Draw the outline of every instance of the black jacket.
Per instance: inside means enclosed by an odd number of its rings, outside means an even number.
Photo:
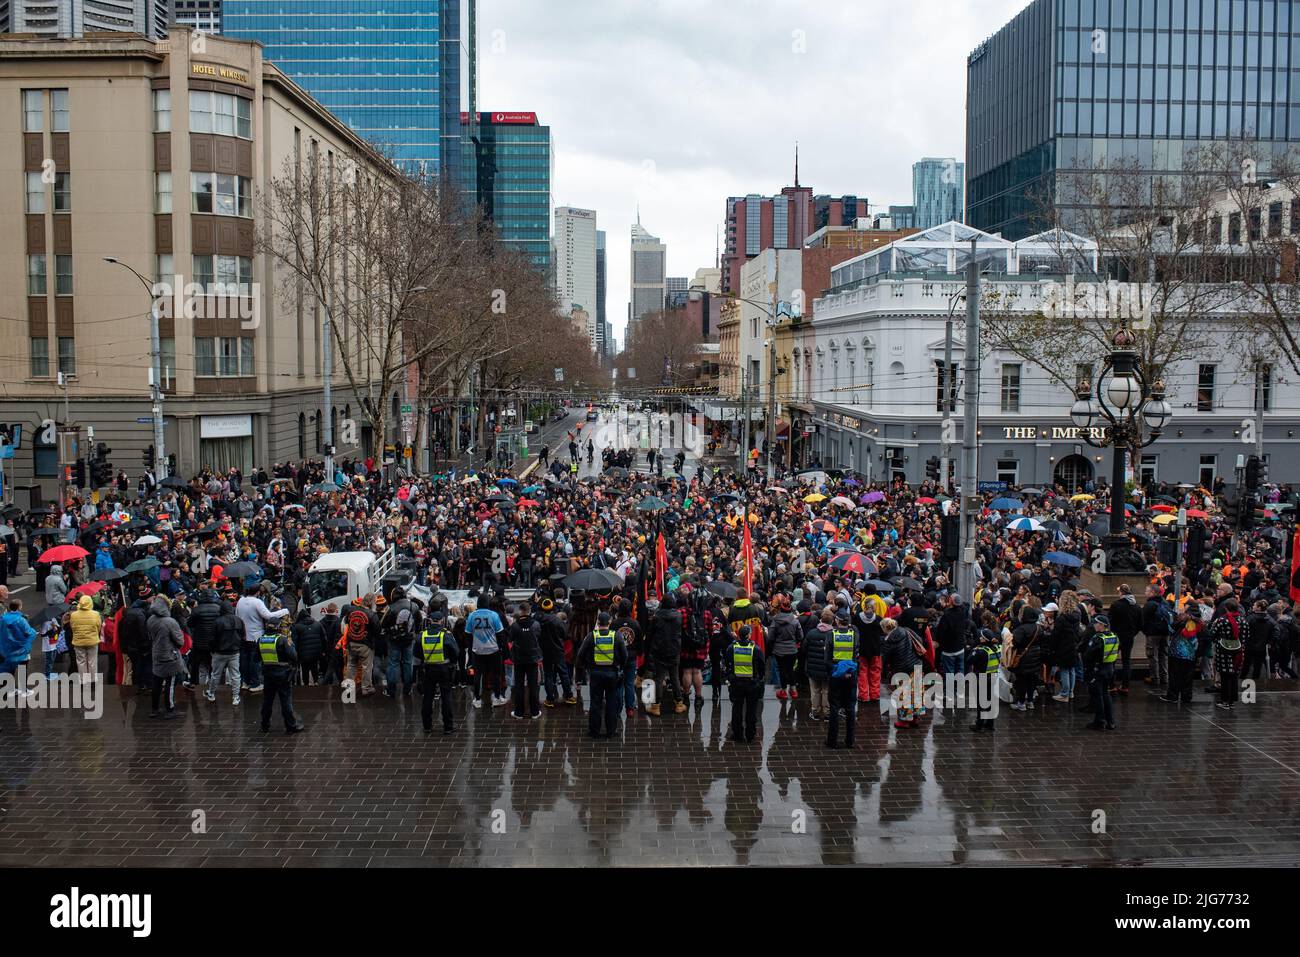
[[[220,600],[216,593],[210,590],[205,590],[200,594],[199,601],[189,619],[189,628],[194,650],[203,652],[212,651],[216,623],[221,614]]]
[[[761,685],[765,681],[766,667],[766,659],[761,649],[752,641],[748,643],[753,650],[752,655],[753,675],[749,677],[739,677],[735,674],[734,655],[737,649],[743,644],[737,639],[729,644],[722,660],[723,666],[729,682],[744,686],[757,684]]]
[[[510,658],[516,666],[534,664],[542,659],[542,625],[530,615],[518,617],[508,630],[507,636],[510,646]]]
[[[245,630],[243,622],[235,615],[233,607],[230,603],[223,601],[219,607],[219,616],[213,627],[213,642],[211,650],[215,653],[222,654],[238,654],[241,650]]]
[[[297,653],[302,660],[313,661],[320,658],[325,648],[325,639],[323,630],[320,624],[311,617],[309,610],[303,609],[300,613],[292,628],[292,634]]]
[[[1050,663],[1062,668],[1072,667],[1078,661],[1078,649],[1082,634],[1081,618],[1077,611],[1058,614],[1053,624],[1051,639],[1051,656]]]
[[[130,654],[141,655],[152,653],[152,644],[147,631],[147,614],[148,602],[143,599],[137,599],[123,615],[119,625],[119,645]]]
[[[442,665],[433,665],[431,667],[454,668],[459,660],[460,656],[460,646],[454,636],[453,628],[449,627],[445,619],[426,621],[421,631],[433,634],[440,630],[444,632],[443,644],[446,663]],[[422,640],[417,640],[415,647],[416,657],[423,661],[424,653]]]
[[[649,651],[653,660],[677,663],[681,653],[682,619],[679,609],[660,606],[651,620],[649,628]]]
[[[831,643],[832,630],[830,626],[821,627],[822,623],[818,622],[815,626],[804,632],[804,645],[806,656],[806,666],[808,677],[823,681],[827,680],[830,675],[830,670],[827,664],[827,650]]]
[[[541,647],[543,659],[550,664],[556,664],[563,658],[566,635],[566,626],[553,611],[544,613],[537,619],[541,625]]]
[[[1118,638],[1132,638],[1142,629],[1143,613],[1132,595],[1119,598],[1109,607],[1109,618],[1112,629]]]
[[[1039,618],[1037,609],[1026,609],[1021,623],[1013,631],[1013,648],[1022,654],[1015,671],[1024,676],[1038,671],[1044,660],[1044,650],[1045,638],[1039,635]]]
[[[887,637],[882,640],[882,675],[910,674],[919,660],[916,654],[912,639],[916,633],[904,626],[899,626]]]
[[[589,671],[596,668],[594,660],[594,633],[589,633],[580,646],[576,656],[577,663],[585,669]],[[629,652],[623,640],[615,632],[614,647],[614,668],[621,673],[629,659]]]
[[[933,636],[940,651],[952,654],[965,651],[967,632],[970,621],[969,610],[966,604],[949,606],[943,613]]]
[[[299,661],[297,649],[287,633],[278,636],[276,645],[280,662],[276,664],[269,664],[263,663],[264,672],[273,677],[285,678],[297,668]]]
[[[1246,649],[1254,653],[1262,652],[1273,638],[1275,627],[1274,621],[1264,612],[1251,612],[1246,620],[1247,628],[1242,636]]]

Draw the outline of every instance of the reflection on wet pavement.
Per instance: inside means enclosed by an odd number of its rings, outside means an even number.
[[[1104,735],[1083,730],[1088,717],[1056,705],[1024,715],[1003,711],[995,734],[971,734],[965,714],[926,717],[918,730],[895,731],[871,713],[860,717],[856,751],[828,751],[822,724],[807,719],[805,702],[764,701],[760,743],[738,747],[722,740],[731,705],[707,700],[684,716],[632,718],[621,741],[590,741],[581,707],[556,709],[535,722],[514,721],[505,708],[471,711],[466,693],[457,691],[458,732],[450,738],[421,732],[417,703],[373,699],[346,705],[323,689],[300,689],[295,700],[309,731],[296,737],[256,732],[258,696],[249,696],[239,709],[186,696],[184,721],[150,721],[147,700],[111,688],[103,719],[89,722],[66,712],[0,711],[0,865],[564,865],[906,864],[1185,861],[1244,862],[1300,856],[1300,695],[1285,689],[1226,715],[1201,698],[1190,707],[1169,706],[1140,692],[1117,704],[1121,731]]]

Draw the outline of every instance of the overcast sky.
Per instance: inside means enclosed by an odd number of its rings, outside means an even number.
[[[970,50],[1014,16],[1027,0],[479,0],[480,111],[536,111],[551,128],[556,151],[553,205],[594,209],[608,237],[607,311],[621,343],[629,294],[629,232],[639,204],[642,224],[668,245],[668,275],[693,276],[697,268],[711,266],[728,195],[773,194],[793,181],[795,140],[799,141],[799,181],[820,193],[865,195],[875,207],[911,203],[911,164],[923,156],[964,156],[965,59]]]

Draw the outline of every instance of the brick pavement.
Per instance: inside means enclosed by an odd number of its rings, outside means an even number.
[[[1120,731],[1104,735],[1083,730],[1086,717],[1055,705],[1026,715],[1003,711],[995,734],[971,734],[964,720],[930,717],[919,730],[901,732],[861,717],[856,751],[825,750],[823,725],[806,719],[806,700],[785,704],[766,694],[758,744],[740,747],[721,741],[730,706],[706,701],[686,715],[655,719],[639,713],[616,741],[590,741],[581,708],[557,708],[536,722],[514,722],[504,708],[470,711],[466,692],[456,692],[460,730],[450,738],[422,733],[416,706],[377,697],[346,705],[324,689],[301,689],[295,698],[309,731],[297,736],[257,733],[258,696],[248,695],[239,709],[184,695],[184,721],[151,721],[146,699],[110,687],[103,719],[91,722],[67,712],[0,711],[0,865],[182,866],[603,865],[1129,863],[1258,863],[1294,861],[1300,853],[1300,696],[1291,685],[1227,716],[1204,701],[1173,707],[1141,693],[1117,703]],[[1106,834],[1092,833],[1094,809],[1107,813]],[[207,831],[195,834],[195,811],[203,811]]]

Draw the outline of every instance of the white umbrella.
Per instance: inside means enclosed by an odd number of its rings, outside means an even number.
[[[854,508],[855,504],[852,500],[844,496],[836,496],[831,499],[831,504],[838,505],[850,508]]]
[[[469,475],[461,480],[461,484],[465,485],[479,483],[479,479],[477,475]]]
[[[142,546],[161,543],[162,540],[158,537],[153,535],[145,535],[138,538],[134,541],[134,545]]]
[[[1038,520],[1024,516],[1011,519],[1006,525],[1007,528],[1017,531],[1037,531],[1042,530],[1043,526]]]

